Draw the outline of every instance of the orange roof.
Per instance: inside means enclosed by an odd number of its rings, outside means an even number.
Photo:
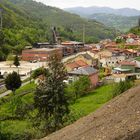
[[[107,44],[106,43],[105,47],[116,47],[119,46],[115,43],[117,42],[112,42]]]
[[[73,62],[68,64],[67,63],[66,67],[70,67],[72,69],[80,67],[79,66],[77,63]]]
[[[66,66],[71,68],[72,69],[81,67],[88,66],[88,64],[82,60],[79,60],[72,62],[66,65]]]
[[[85,62],[81,60],[78,60],[74,63],[76,63],[81,67],[89,65]]]

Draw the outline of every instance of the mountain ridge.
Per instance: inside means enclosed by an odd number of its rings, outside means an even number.
[[[126,8],[128,7],[124,8],[114,9],[115,8],[106,7],[92,6],[90,7],[79,7],[65,8],[64,10],[68,11],[69,12],[78,14],[82,16],[86,16],[91,15],[97,13],[102,13],[113,14],[125,16],[139,16],[140,14],[140,10],[139,10],[132,8]]]

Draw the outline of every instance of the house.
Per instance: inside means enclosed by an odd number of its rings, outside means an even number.
[[[72,81],[70,82],[75,81],[79,79],[79,76],[88,76],[91,82],[91,86],[93,87],[97,86],[97,85],[99,81],[98,76],[98,71],[92,67],[88,66],[86,67],[82,67],[72,71],[68,73],[69,75],[69,80]]]
[[[120,67],[123,69],[129,69],[131,73],[135,73],[136,71],[137,64],[134,62],[128,61],[124,61],[120,63]]]
[[[89,65],[93,65],[95,61],[95,60],[90,54],[86,53],[85,54],[81,54],[76,57],[75,60],[82,60]]]
[[[119,74],[123,74],[121,73],[125,74],[130,73],[134,73],[138,72],[137,68],[137,64],[134,62],[128,61],[124,60],[126,61],[121,62],[117,65],[119,65],[119,67],[115,67],[113,72]]]
[[[117,48],[118,46],[119,45],[115,42],[109,42],[109,43],[105,45],[105,47],[106,49],[111,48]]]
[[[114,74],[116,78],[114,79],[117,79],[118,82],[119,80],[123,81],[127,79],[140,79],[140,66],[139,62],[133,61],[124,61],[120,63],[119,67],[114,68],[113,72],[113,76]],[[123,74],[123,79],[121,78],[122,76]]]
[[[94,55],[94,58],[99,59],[106,58],[107,57],[111,57],[112,55],[112,51],[105,49],[107,50],[103,50],[99,52]]]
[[[114,74],[112,77],[115,83],[119,83],[121,81],[126,81],[127,77],[127,75],[123,74]]]
[[[75,69],[79,69],[77,68],[88,66],[88,64],[82,60],[77,60],[72,62],[71,62],[67,64],[65,64],[65,66],[68,72],[74,70]]]
[[[113,56],[111,57],[106,57],[105,59],[105,57],[99,60],[100,63],[102,67],[116,67],[114,66],[119,65],[117,64],[125,60],[125,56]]]
[[[137,57],[137,51],[133,49],[126,49],[124,50],[123,51],[123,55],[127,57],[125,58],[132,58]]]

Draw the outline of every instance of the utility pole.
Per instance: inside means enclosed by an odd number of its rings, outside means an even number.
[[[2,30],[3,26],[3,20],[2,13],[2,9],[0,9],[0,30]]]
[[[83,24],[83,42],[85,45],[85,24]]]

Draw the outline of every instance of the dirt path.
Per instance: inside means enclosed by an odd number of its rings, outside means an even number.
[[[123,94],[115,98],[99,109],[94,113],[91,114],[78,120],[78,121],[73,124],[66,127],[52,134],[47,137],[42,139],[43,140],[140,140],[140,86],[139,86],[129,90]]]

